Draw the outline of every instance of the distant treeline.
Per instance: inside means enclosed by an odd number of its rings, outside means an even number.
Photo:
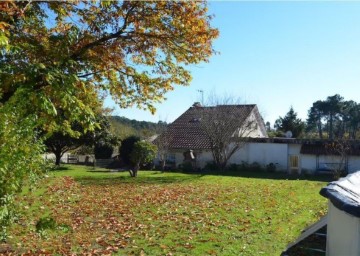
[[[159,121],[158,123],[144,121],[140,121],[119,116],[111,116],[110,119],[111,128],[112,132],[116,135],[121,139],[123,139],[129,136],[134,135],[144,138],[157,134],[162,130],[165,125],[166,127],[166,122]]]
[[[313,103],[311,107],[308,111],[308,117],[306,121],[304,121],[297,117],[297,114],[292,107],[286,115],[276,120],[274,125],[275,131],[271,129],[269,121],[266,123],[269,135],[274,136],[282,136],[285,132],[290,131],[295,138],[309,138],[332,139],[360,139],[360,104],[352,100],[344,100],[344,98],[338,94],[332,96],[328,96],[325,100],[319,100]]]

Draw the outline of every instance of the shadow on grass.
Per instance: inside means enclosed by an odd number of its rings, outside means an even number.
[[[137,184],[141,185],[148,184],[163,184],[182,183],[189,182],[193,181],[202,177],[203,175],[199,174],[183,175],[179,173],[172,173],[172,175],[167,175],[163,173],[151,171],[144,175],[144,171],[137,176],[139,177],[121,176],[109,176],[109,171],[88,171],[89,173],[93,172],[100,173],[104,173],[104,176],[84,176],[74,177],[77,181],[84,185],[105,185],[128,184]],[[118,172],[114,172],[115,175]]]
[[[50,171],[66,171],[71,169],[67,166],[58,166],[53,169]]]
[[[117,170],[113,170],[107,169],[105,170],[89,170],[86,172],[91,173],[114,173],[129,172],[126,170],[119,170],[121,171]]]
[[[173,183],[190,182],[198,179],[204,176],[213,176],[236,177],[260,179],[287,180],[303,180],[325,182],[329,182],[334,180],[332,175],[315,175],[311,174],[293,175],[283,172],[269,172],[262,170],[249,170],[227,171],[205,171],[205,170],[194,172],[185,172],[178,170],[167,171],[163,173],[157,170],[141,171],[136,178],[130,177],[127,170],[122,170],[116,171],[109,169],[99,168],[93,169],[93,167],[83,166],[75,166],[62,166],[53,170],[58,173],[63,171],[71,176],[75,179],[83,184],[119,184],[123,183],[152,184],[166,184]]]
[[[312,181],[329,182],[334,180],[332,175],[321,174],[317,175],[313,174],[303,174],[299,175],[295,174],[290,174],[283,172],[269,172],[256,170],[252,171],[248,170],[240,171],[203,171],[197,172],[190,172],[186,174],[191,174],[204,176],[209,175],[216,176],[237,177],[248,178],[263,179],[286,180],[305,180]]]

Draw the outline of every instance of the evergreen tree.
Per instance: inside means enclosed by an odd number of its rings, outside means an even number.
[[[297,138],[301,136],[305,128],[305,123],[299,118],[297,118],[297,114],[291,106],[290,109],[288,113],[283,117],[279,117],[275,122],[274,128],[278,130],[276,131],[288,132],[286,131],[291,131],[294,138]]]

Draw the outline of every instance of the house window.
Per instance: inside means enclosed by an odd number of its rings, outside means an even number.
[[[169,153],[167,156],[167,160],[166,158],[167,162],[171,163],[175,163],[176,158],[175,154]]]

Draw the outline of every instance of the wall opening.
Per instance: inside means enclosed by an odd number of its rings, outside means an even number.
[[[299,155],[289,155],[289,168],[290,174],[297,173],[295,174],[300,174],[300,159]]]

